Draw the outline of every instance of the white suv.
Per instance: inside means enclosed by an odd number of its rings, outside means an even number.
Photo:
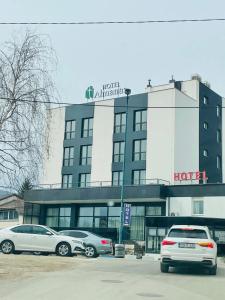
[[[60,235],[55,231],[48,227],[40,225],[28,224],[24,224],[2,229],[0,232],[0,251],[5,254],[15,253],[19,253],[23,251],[36,252],[41,252],[45,254],[51,253],[55,253],[61,256],[69,256],[76,253],[80,253],[85,252],[85,243],[79,239],[66,236]]]
[[[161,272],[166,273],[169,271],[169,267],[182,266],[201,266],[208,269],[211,275],[216,275],[217,269],[217,246],[214,240],[211,238],[210,233],[208,228],[203,226],[181,225],[173,225],[170,229],[167,235],[161,244],[160,263],[161,261]]]

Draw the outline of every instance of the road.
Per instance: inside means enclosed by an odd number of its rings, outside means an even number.
[[[191,270],[173,270],[168,274],[162,274],[159,270],[159,262],[146,258],[142,260],[137,260],[133,258],[120,259],[103,257],[96,259],[75,258],[66,258],[73,267],[47,272],[40,272],[32,273],[32,277],[23,278],[23,277],[0,279],[0,299],[3,300],[59,300],[75,299],[88,300],[123,300],[156,299],[169,300],[180,299],[184,300],[223,299],[225,294],[225,267],[220,265],[217,276],[210,276],[199,271]],[[42,256],[34,258],[44,263],[47,258]]]

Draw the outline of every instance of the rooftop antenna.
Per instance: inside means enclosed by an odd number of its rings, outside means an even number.
[[[151,78],[150,80],[149,78],[147,87],[152,87],[151,82]]]
[[[175,76],[171,75],[171,80],[169,80],[169,83],[174,83],[175,81],[174,77]]]

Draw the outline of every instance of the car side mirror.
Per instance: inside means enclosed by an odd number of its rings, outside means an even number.
[[[47,231],[46,234],[46,235],[50,236],[53,235],[51,232]]]

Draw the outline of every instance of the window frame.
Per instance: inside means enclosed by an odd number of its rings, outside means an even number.
[[[65,128],[64,139],[67,140],[74,139],[76,134],[76,120],[67,120],[65,123]],[[69,126],[69,130],[67,130],[68,128]]]
[[[112,174],[112,186],[122,186],[123,178],[123,171],[113,171]],[[115,177],[117,173],[118,177],[116,179]]]
[[[63,174],[62,177],[62,188],[64,189],[68,189],[73,187],[73,175],[71,174]],[[64,178],[68,178],[66,180],[66,182]]]
[[[192,215],[197,216],[203,216],[204,214],[204,199],[202,198],[192,198]],[[198,210],[201,212],[197,212],[197,209],[195,212],[196,207],[195,206],[196,203],[201,203],[202,205],[203,206],[199,208],[198,206]],[[202,207],[202,212],[200,211],[201,209]]]
[[[137,170],[133,170],[132,173],[132,185],[141,185],[146,184],[146,169],[139,169]],[[135,173],[139,174],[138,175],[138,183],[135,183]],[[143,171],[145,175],[143,180],[141,177],[142,177],[141,175]],[[143,181],[144,179],[144,183],[141,183],[141,181]]]
[[[134,111],[134,131],[136,132],[140,131],[144,131],[147,130],[147,113],[147,109],[141,109],[143,110],[138,110]],[[137,113],[140,113],[140,120],[138,123],[137,120]],[[143,116],[143,112],[144,113],[146,114],[146,120]]]
[[[81,145],[80,152],[80,165],[91,165],[92,159],[92,145]],[[84,153],[84,150],[82,149],[86,149]],[[86,154],[87,155],[84,155],[82,154]]]
[[[73,146],[71,147],[64,147],[63,163],[63,166],[67,167],[75,165],[74,164],[74,148]],[[68,151],[68,158],[64,157],[66,156],[66,151]]]
[[[120,113],[115,113],[114,118],[114,132],[115,134],[120,133],[124,133],[126,128],[126,112],[122,112]],[[118,125],[117,122],[117,116],[119,119]],[[120,130],[117,130],[118,129]]]
[[[138,139],[133,141],[133,161],[146,161],[146,156],[147,140],[145,139]],[[134,151],[136,150],[136,146],[137,144],[138,151]],[[145,149],[142,149],[143,148]]]
[[[119,163],[123,162],[125,157],[124,158],[125,154],[124,152],[125,148],[125,142],[123,141],[117,141],[113,143],[113,162],[115,163]],[[118,146],[118,153],[115,153],[116,147],[117,144]],[[123,151],[120,150],[124,149],[123,150]],[[115,158],[118,157],[118,159]]]
[[[82,130],[81,137],[84,138],[92,137],[93,135],[93,117],[88,117],[90,118],[83,118],[82,121]],[[85,124],[87,121],[87,125]]]
[[[86,187],[90,187],[91,185],[90,179],[91,179],[91,173],[80,173],[79,176],[79,187],[83,188]],[[84,180],[82,180],[81,176],[82,178],[84,175]],[[87,178],[88,176],[89,178]]]

